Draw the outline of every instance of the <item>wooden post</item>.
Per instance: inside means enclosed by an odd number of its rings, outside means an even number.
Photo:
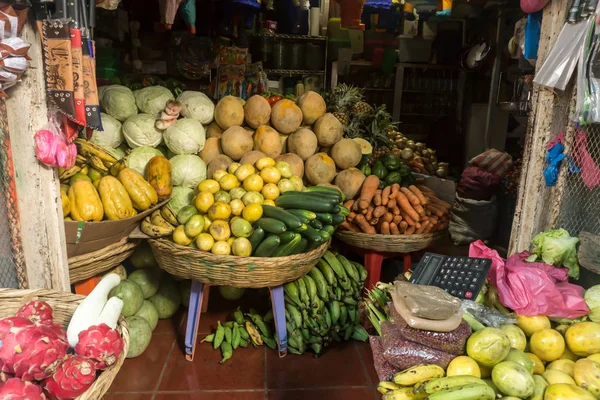
[[[532,239],[537,233],[552,228],[558,216],[562,191],[566,175],[567,161],[563,161],[557,185],[553,187],[546,187],[543,172],[546,166],[545,157],[548,144],[563,132],[567,132],[566,152],[569,147],[573,124],[569,119],[569,114],[574,98],[574,90],[572,82],[564,92],[554,92],[536,85],[532,98],[532,109],[529,116],[517,202],[511,235],[509,254],[529,249]],[[566,0],[557,0],[549,3],[544,10],[538,55],[537,68],[541,66],[552,48],[565,22],[565,17],[570,2]]]
[[[0,105],[0,126],[10,138],[13,158],[21,233],[20,241],[23,251],[28,287],[32,289],[39,288],[48,288],[66,291],[70,291],[63,217],[58,175],[57,169],[45,167],[36,159],[35,150],[34,133],[48,122],[48,115],[43,66],[43,55],[40,37],[31,22],[24,26],[21,37],[32,45],[28,54],[31,58],[30,67],[24,75],[21,82],[9,91],[10,97]]]

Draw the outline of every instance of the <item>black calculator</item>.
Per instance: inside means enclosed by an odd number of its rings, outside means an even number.
[[[452,295],[458,298],[470,300],[475,300],[484,284],[491,266],[492,260],[483,258],[457,257],[446,256],[427,252],[423,257],[411,276],[410,282],[416,284],[435,286],[443,289]]]

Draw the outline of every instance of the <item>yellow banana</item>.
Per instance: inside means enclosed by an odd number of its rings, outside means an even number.
[[[119,172],[123,169],[127,167],[127,163],[126,158],[123,158],[111,165],[110,170],[110,174],[114,176],[118,176]]]
[[[412,387],[405,387],[401,388],[395,389],[383,395],[383,400],[422,400],[427,398],[428,394],[414,394]]]
[[[76,165],[71,168],[66,170],[63,170],[59,177],[62,180],[64,180],[69,178],[80,172],[82,169],[82,167]]]
[[[377,389],[379,393],[384,394],[388,393],[396,389],[397,389],[401,388],[399,386],[392,382],[385,381],[381,381],[378,385]]]
[[[434,364],[420,364],[395,374],[393,379],[396,384],[403,386],[412,386],[422,381],[443,377],[445,373],[444,369]]]
[[[257,329],[251,322],[247,321],[246,320],[245,327],[246,329],[254,346],[256,346],[263,345],[263,341],[260,333]]]
[[[425,389],[426,393],[430,394],[435,393],[439,391],[451,389],[467,385],[474,384],[480,384],[488,385],[482,379],[471,376],[464,375],[458,376],[444,377],[430,381],[425,385]]]
[[[160,212],[160,210],[156,210],[152,213],[151,220],[152,224],[155,225],[168,229],[174,230],[176,228],[173,226],[167,221],[163,218]]]
[[[74,139],[78,149],[78,152],[87,157],[87,156],[92,155],[98,157],[100,160],[114,163],[118,160],[115,157],[103,148],[93,143],[81,138]]]
[[[161,208],[160,212],[162,217],[173,226],[178,226],[179,224],[176,213],[167,205],[166,205]]]
[[[151,237],[157,238],[160,237],[168,236],[172,233],[173,229],[169,229],[159,226],[152,224],[150,217],[146,217],[142,222],[140,228],[142,232]]]
[[[439,391],[429,395],[428,400],[495,400],[495,391],[485,383],[483,384],[473,384],[451,389]]]
[[[93,168],[103,172],[109,172],[108,168],[104,165],[102,160],[98,157],[90,154],[87,157],[88,162]]]
[[[82,166],[87,165],[87,160],[83,155],[79,154],[78,154],[76,158],[76,164]]]

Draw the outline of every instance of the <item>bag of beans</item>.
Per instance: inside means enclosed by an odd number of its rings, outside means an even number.
[[[399,370],[391,365],[385,358],[381,342],[381,338],[377,336],[370,336],[369,339],[371,349],[374,361],[374,366],[378,376],[379,381],[388,381],[392,379],[394,374],[398,372]]]

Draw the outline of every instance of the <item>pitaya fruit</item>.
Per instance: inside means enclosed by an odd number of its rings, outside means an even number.
[[[3,336],[8,333],[14,328],[20,328],[33,325],[33,323],[27,319],[22,317],[11,317],[5,318],[0,320],[0,343],[3,339]]]
[[[68,347],[68,344],[64,337],[58,337],[52,328],[42,325],[31,325],[18,328],[12,328],[9,333],[4,335],[2,339],[3,343],[0,347],[0,365],[3,372],[15,374],[15,376],[24,380],[42,380],[52,375],[60,363],[65,358]]]
[[[44,381],[44,388],[51,400],[68,400],[76,398],[86,391],[92,385],[96,378],[96,370],[92,362],[83,356],[77,355],[69,355],[67,359],[61,363],[55,373],[49,378]]]
[[[32,323],[39,324],[50,325],[53,321],[53,311],[51,307],[48,303],[41,301],[37,300],[33,300],[24,305],[20,308],[16,314],[17,317],[21,317],[29,319]]]
[[[0,400],[45,400],[47,399],[43,392],[41,387],[34,383],[15,378],[11,378],[0,387]]]
[[[75,348],[75,353],[87,357],[93,362],[96,369],[101,370],[113,365],[123,350],[124,343],[119,332],[103,323],[102,324],[93,326],[79,333],[78,339],[78,343]]]
[[[14,378],[14,375],[8,374],[4,372],[0,372],[0,384],[2,384],[9,380],[10,379]]]

